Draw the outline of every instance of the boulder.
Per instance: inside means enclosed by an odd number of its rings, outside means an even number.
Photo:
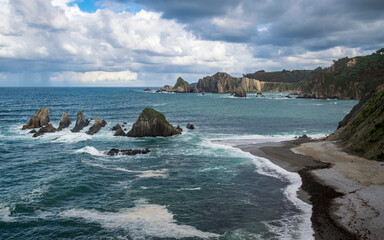
[[[152,91],[152,88],[151,90],[148,86],[145,90],[144,88],[144,91]]]
[[[39,128],[44,126],[48,124],[50,120],[49,115],[49,110],[45,108],[42,106],[38,112],[33,116],[30,119],[27,124],[22,127],[22,130],[35,128]]]
[[[48,125],[43,127],[39,129],[39,131],[34,134],[33,137],[35,138],[41,136],[46,133],[53,133],[57,131],[57,129],[53,127],[53,125],[52,124],[48,124]]]
[[[193,130],[194,129],[195,129],[194,125],[189,123],[188,123],[186,127],[189,129]]]
[[[235,97],[246,97],[246,91],[242,88],[238,88],[233,92]]]
[[[89,125],[90,121],[89,119],[85,119],[82,111],[80,109],[77,114],[77,118],[75,127],[70,131],[73,132],[78,132],[80,131],[85,127]]]
[[[148,148],[140,150],[141,149],[131,149],[121,150],[113,148],[112,149],[105,153],[105,154],[109,156],[126,155],[146,154],[150,152],[150,150]]]
[[[106,126],[107,122],[104,120],[102,120],[95,115],[95,118],[94,123],[86,133],[90,135],[93,135],[100,131],[101,128]]]
[[[120,128],[122,127],[118,124],[115,125],[115,126],[111,128],[112,131],[116,131],[119,127]]]
[[[126,134],[123,130],[121,126],[118,124],[117,125],[116,130],[114,136],[126,136]]]
[[[38,132],[34,129],[32,130],[28,133],[33,134]]]
[[[71,124],[71,120],[68,116],[67,112],[63,112],[59,125],[58,129],[56,130],[60,131],[65,128],[66,128]]]
[[[181,132],[184,130],[179,126],[181,125],[177,125],[176,129],[180,131]]]
[[[151,108],[145,108],[142,112],[137,120],[133,125],[131,130],[128,132],[127,136],[132,137],[154,137],[161,136],[166,137],[182,133],[172,126],[166,119],[164,115]]]

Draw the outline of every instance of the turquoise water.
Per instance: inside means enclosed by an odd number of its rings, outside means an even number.
[[[288,140],[297,135],[307,134],[319,137],[334,131],[338,123],[357,101],[349,100],[286,99],[279,93],[266,93],[266,98],[259,98],[250,93],[246,99],[233,98],[226,94],[156,94],[133,88],[0,88],[0,239],[209,239],[309,239],[312,233],[310,221],[311,207],[297,199],[295,193],[301,182],[297,174],[287,172],[272,164],[266,159],[255,157],[234,147],[240,144]],[[63,111],[67,111],[71,120],[75,121],[76,112],[81,109],[87,118],[94,118],[95,113],[109,124],[94,136],[88,136],[84,132],[72,133],[68,129],[35,139],[26,131],[19,130],[42,105],[49,108],[52,125],[57,126]],[[151,107],[165,114],[170,123],[184,127],[183,135],[166,138],[142,138],[114,137],[110,128],[117,123],[128,122],[127,126],[129,130],[144,107]],[[148,148],[152,151],[146,155],[108,157],[102,153],[112,148]],[[197,128],[191,131],[185,128],[189,121]]]

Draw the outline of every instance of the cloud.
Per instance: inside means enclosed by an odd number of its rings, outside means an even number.
[[[90,72],[64,72],[56,73],[50,77],[50,81],[57,82],[66,82],[70,81],[70,82],[98,84],[101,83],[125,83],[130,82],[133,80],[137,80],[137,74],[129,71],[110,72],[98,71],[92,71]]]

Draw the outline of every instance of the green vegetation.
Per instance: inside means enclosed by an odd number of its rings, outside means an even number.
[[[254,73],[244,74],[242,75],[245,77],[260,80],[258,81],[271,82],[276,82],[293,83],[297,83],[306,79],[310,76],[312,71],[310,70],[297,70],[289,71],[284,69],[283,71],[267,72],[263,70],[258,71]]]
[[[166,122],[168,123],[164,115],[161,113],[151,108],[145,108],[142,112],[139,117],[139,119],[141,119],[145,121],[149,121],[156,118],[162,121],[162,122]]]

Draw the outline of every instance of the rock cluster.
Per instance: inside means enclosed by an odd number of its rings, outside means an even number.
[[[152,91],[152,88],[151,90],[148,86],[145,90],[144,88],[144,91]]]
[[[150,150],[148,148],[140,150],[141,149],[133,149],[121,150],[113,148],[112,149],[105,153],[105,154],[109,156],[126,155],[146,154],[150,152]]]
[[[34,133],[33,137],[35,138],[41,136],[46,133],[53,133],[57,131],[57,129],[53,127],[53,125],[49,123],[49,124],[41,128],[40,128],[38,132]]]
[[[117,125],[112,128],[112,129],[110,130],[115,131],[114,136],[126,136],[126,134],[122,128],[118,123]]]
[[[39,128],[45,126],[49,123],[50,120],[49,115],[49,110],[45,108],[42,106],[38,112],[33,116],[30,119],[27,124],[22,127],[22,130],[35,128]]]
[[[166,137],[182,133],[172,126],[166,119],[164,115],[151,108],[145,108],[142,112],[137,120],[133,125],[131,129],[127,134],[127,136],[132,137],[154,137],[161,136]]]
[[[107,122],[104,120],[102,120],[95,115],[95,119],[94,123],[86,133],[90,135],[94,135],[95,133],[99,132],[101,128],[106,126]]]
[[[90,121],[89,119],[85,119],[82,111],[80,109],[77,114],[77,118],[75,127],[70,131],[73,132],[79,132],[85,127],[89,125]]]
[[[188,123],[186,127],[189,129],[193,130],[194,129],[195,129],[194,125],[190,123]]]

